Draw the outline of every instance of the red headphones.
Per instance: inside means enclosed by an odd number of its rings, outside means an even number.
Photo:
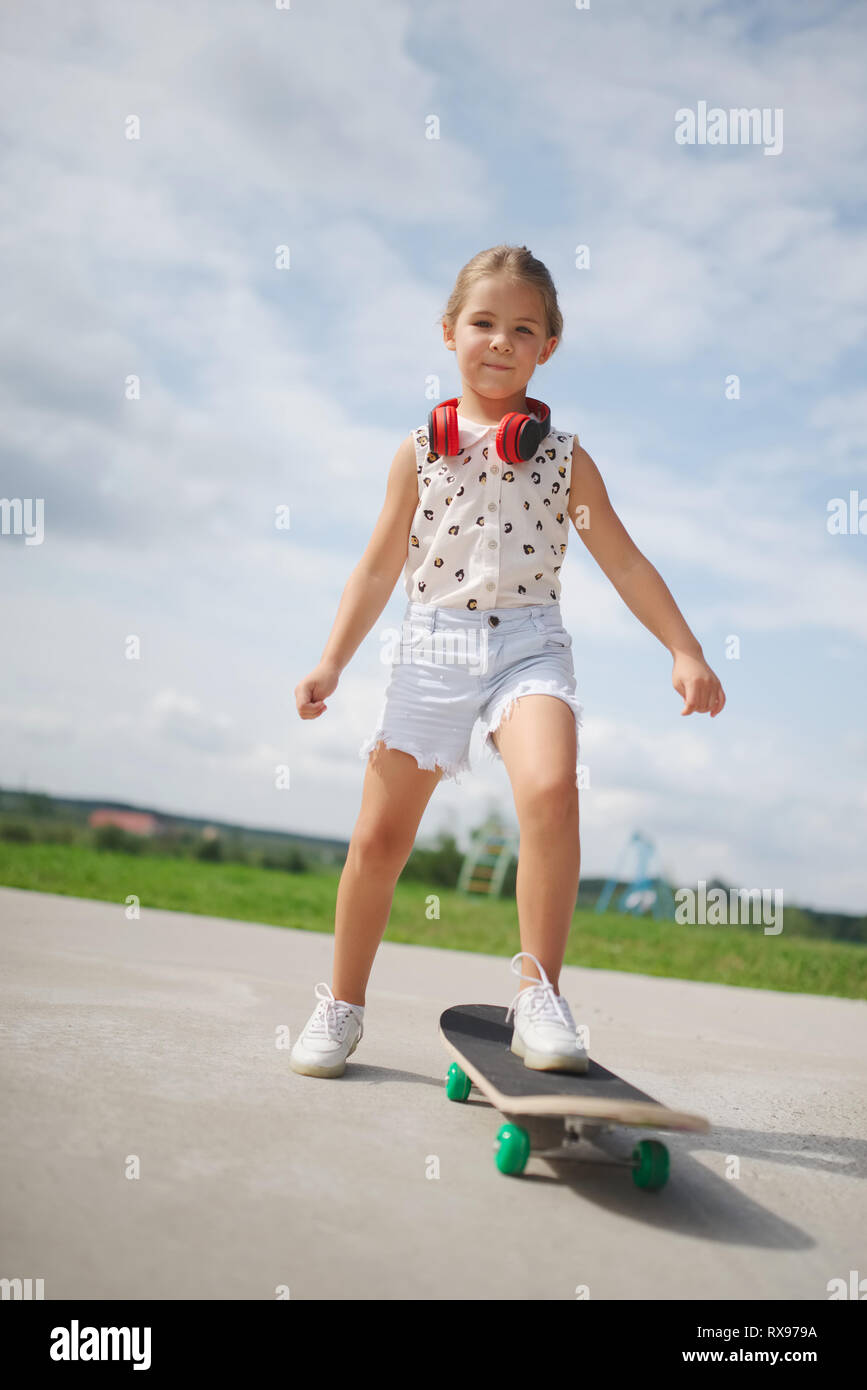
[[[496,444],[498,455],[505,462],[515,464],[527,461],[535,455],[543,439],[549,434],[551,420],[549,408],[543,402],[527,397],[527,406],[541,417],[538,421],[529,414],[510,412],[503,416],[497,429]],[[432,453],[447,457],[453,457],[460,453],[457,411],[458,398],[451,398],[433,407],[429,414],[428,421],[429,446]]]

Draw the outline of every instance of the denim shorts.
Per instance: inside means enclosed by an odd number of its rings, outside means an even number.
[[[570,638],[562,622],[559,603],[471,611],[457,608],[409,602],[401,626],[384,635],[392,642],[381,658],[391,666],[383,704],[374,734],[362,744],[358,755],[365,759],[380,742],[414,756],[420,769],[442,768],[444,778],[460,783],[459,773],[471,770],[469,755],[471,738],[477,719],[481,721],[483,748],[491,761],[502,760],[491,736],[518,697],[536,693],[553,695],[569,705],[575,718],[577,744],[584,708],[577,699]]]

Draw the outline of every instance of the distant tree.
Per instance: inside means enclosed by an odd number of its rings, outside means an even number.
[[[413,849],[401,876],[406,880],[420,881],[447,887],[456,887],[464,857],[454,836],[448,832],[441,832],[433,847],[420,846]]]
[[[221,840],[217,837],[210,839],[202,840],[195,849],[195,857],[203,861],[212,862],[221,862],[224,858],[223,846]]]
[[[82,838],[81,827],[73,822],[65,821],[56,821],[50,827],[45,827],[42,837],[44,842],[56,844],[68,844],[79,843]]]
[[[311,866],[306,856],[296,847],[292,846],[282,851],[268,850],[263,851],[260,860],[261,867],[268,869],[294,873],[310,871]]]
[[[30,826],[24,823],[16,822],[9,822],[0,827],[0,836],[5,840],[16,842],[31,842],[34,838],[33,832]]]
[[[105,824],[96,828],[94,835],[94,844],[99,851],[124,852],[134,854],[142,854],[145,849],[142,837],[128,833],[122,827],[111,824]]]

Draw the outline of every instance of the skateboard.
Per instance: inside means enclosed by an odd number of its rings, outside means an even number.
[[[445,1082],[448,1099],[465,1103],[474,1084],[508,1122],[500,1126],[494,1145],[496,1167],[504,1174],[522,1174],[530,1156],[568,1158],[631,1168],[634,1185],[647,1190],[659,1190],[669,1178],[669,1153],[660,1140],[644,1138],[624,1149],[615,1132],[617,1126],[706,1133],[712,1128],[706,1117],[668,1108],[590,1058],[586,1074],[528,1069],[521,1058],[511,1052],[512,1025],[506,1023],[504,1006],[466,1005],[449,1008],[440,1017],[439,1032],[447,1053],[454,1058]],[[607,1159],[584,1157],[588,1144],[608,1153]]]

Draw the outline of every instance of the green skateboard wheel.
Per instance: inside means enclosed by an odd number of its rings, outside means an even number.
[[[656,1140],[641,1140],[636,1146],[632,1154],[634,1166],[632,1172],[634,1182],[640,1189],[657,1190],[664,1186],[669,1176],[669,1154],[665,1145]]]
[[[507,1174],[519,1174],[524,1170],[530,1154],[530,1138],[528,1132],[511,1122],[500,1126],[494,1146],[496,1165],[500,1172]]]
[[[456,1063],[451,1064],[446,1080],[446,1091],[448,1099],[459,1102],[466,1101],[470,1093],[472,1083],[470,1079]]]

